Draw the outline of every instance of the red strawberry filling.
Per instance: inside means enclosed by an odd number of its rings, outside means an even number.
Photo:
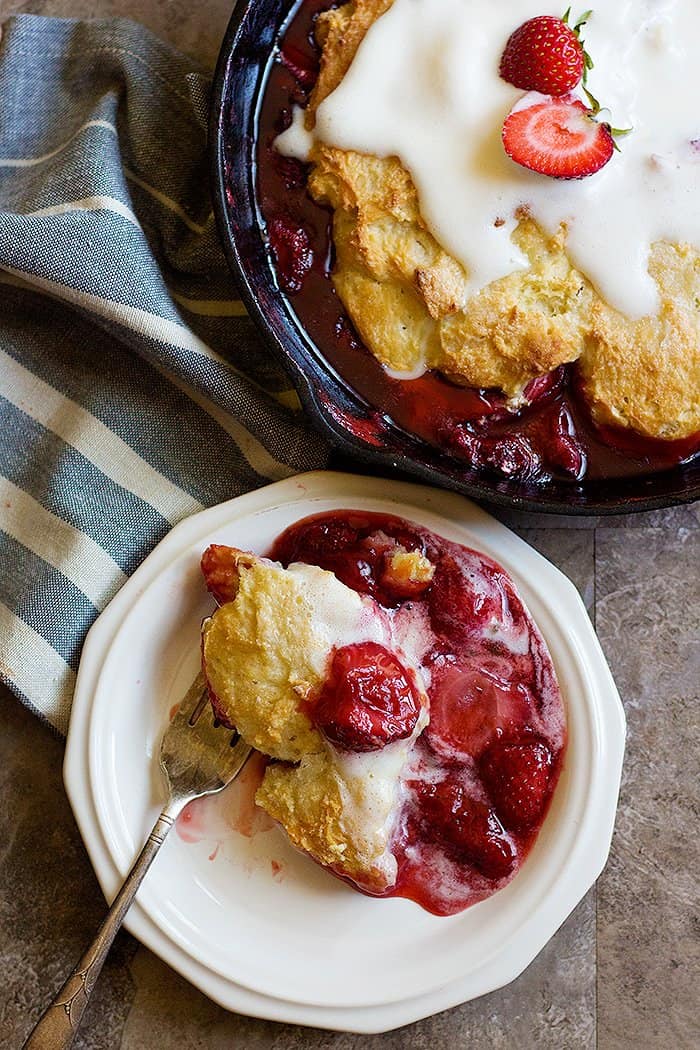
[[[301,290],[305,277],[313,264],[313,252],[308,234],[304,228],[288,214],[283,214],[272,219],[268,224],[268,238],[275,259],[280,280],[286,292],[293,294]]]
[[[494,810],[473,795],[459,774],[451,772],[439,783],[417,784],[417,804],[418,818],[423,835],[439,844],[457,861],[467,862],[488,878],[499,880],[510,874],[516,864],[516,852]]]
[[[280,51],[280,60],[292,74],[304,90],[312,89],[318,75],[319,67],[315,56],[290,42],[286,42]]]
[[[278,545],[278,557],[285,565],[297,561],[315,564],[335,574],[339,580],[360,593],[368,594],[385,606],[392,607],[427,591],[432,581],[411,579],[397,573],[392,564],[392,556],[397,552],[423,551],[422,541],[416,533],[402,525],[397,527],[390,519],[386,529],[361,524],[361,519],[349,512],[347,521],[340,519],[322,520],[310,525],[303,533],[285,533]]]
[[[359,592],[374,595],[396,624],[419,623],[427,641],[418,671],[427,687],[430,721],[412,747],[391,849],[398,863],[398,882],[386,895],[409,897],[436,914],[452,914],[494,893],[517,873],[539,831],[560,772],[566,737],[561,701],[549,655],[505,571],[487,558],[394,516],[340,510],[306,519],[289,528],[275,543],[270,556],[285,563],[303,561],[329,568]],[[327,680],[311,710],[313,720],[331,743],[345,751],[377,751],[414,733],[421,703],[411,674],[395,653],[369,641],[336,650]],[[387,588],[387,568],[394,552],[418,551],[435,569],[424,589],[400,598]]]
[[[409,737],[415,728],[420,711],[420,698],[411,677],[395,655],[383,646],[372,641],[340,647],[334,654],[329,675],[313,708],[313,721],[330,742],[345,750],[366,752],[378,750],[395,741]]]
[[[472,660],[434,668],[431,690],[430,722],[424,733],[426,741],[436,753],[444,756],[447,761],[469,762],[469,758],[477,758],[497,735],[512,728],[527,725],[529,720],[536,712],[531,692],[523,682],[513,678],[509,673],[508,661],[504,659],[500,674],[489,666],[475,667]],[[482,663],[488,664],[489,653],[482,649]]]

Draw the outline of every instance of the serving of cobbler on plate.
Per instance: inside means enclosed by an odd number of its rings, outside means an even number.
[[[337,6],[325,0],[302,0],[287,27],[261,103],[258,155],[259,200],[280,285],[309,332],[339,373],[384,415],[475,469],[531,482],[619,477],[684,463],[696,455],[700,442],[700,134],[695,102],[700,74],[692,43],[700,18],[695,0],[631,4],[613,0],[579,17],[537,0],[352,0]]]
[[[216,716],[239,732],[269,760],[255,801],[284,828],[290,840],[329,870],[369,895],[409,897],[437,915],[451,915],[495,893],[514,878],[538,835],[557,783],[566,749],[566,720],[556,677],[546,645],[505,570],[491,559],[414,523],[390,515],[355,511],[337,511],[305,518],[288,528],[276,541],[267,559],[226,546],[211,545],[201,558],[204,577],[219,606],[202,629],[202,662]]]

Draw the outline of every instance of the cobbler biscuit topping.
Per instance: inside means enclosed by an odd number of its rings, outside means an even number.
[[[295,297],[309,327],[324,326],[331,300],[311,318],[305,301],[318,298],[317,270],[330,259],[332,284],[359,337],[340,319],[321,347],[345,365],[344,375],[396,421],[482,470],[524,480],[638,472],[657,457],[662,464],[681,462],[697,450],[700,414],[700,210],[692,205],[700,183],[700,154],[694,93],[687,88],[700,78],[689,29],[700,17],[694,0],[604,4],[566,22],[555,5],[526,0],[354,0],[327,11],[325,0],[313,0],[319,62],[291,41],[282,45],[281,62],[296,82],[290,98],[300,103],[268,141],[278,151],[272,165],[291,197],[275,204],[268,231],[282,285]],[[525,413],[562,380],[566,407],[529,429]],[[302,216],[289,211],[300,183],[321,207]],[[382,378],[354,358],[366,346],[383,366]],[[324,242],[325,208],[332,208],[333,256]],[[491,425],[508,417],[524,419],[512,434]],[[599,455],[599,445],[620,450],[619,456]],[[304,243],[288,266],[295,238]],[[294,156],[311,162],[307,173],[295,162]],[[636,447],[622,432],[641,436]]]

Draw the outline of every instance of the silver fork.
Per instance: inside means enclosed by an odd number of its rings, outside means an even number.
[[[193,683],[165,732],[161,745],[160,762],[168,788],[168,799],[152,831],[91,944],[24,1044],[24,1050],[64,1050],[72,1044],[108,952],[141,883],[165,838],[185,805],[195,798],[219,792],[239,774],[252,750],[235,731],[225,730],[214,719],[203,676],[199,674]]]

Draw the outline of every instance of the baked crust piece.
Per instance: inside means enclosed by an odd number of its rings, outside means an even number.
[[[284,827],[291,841],[322,864],[350,878],[367,889],[379,892],[395,883],[396,861],[388,850],[390,829],[388,824],[381,830],[370,820],[363,826],[354,821],[352,828],[348,828],[348,811],[364,814],[372,809],[373,801],[369,796],[366,777],[345,775],[329,757],[327,752],[306,755],[299,765],[275,764],[269,766],[256,796],[256,802]]]
[[[599,301],[592,314],[592,323],[579,365],[595,418],[600,423],[631,428],[642,434],[670,440],[688,437],[700,430],[700,253],[691,247],[657,243],[652,248],[649,270],[660,290],[661,308],[658,316],[620,324],[619,315]]]
[[[323,682],[327,661],[327,645],[314,629],[312,611],[300,585],[293,575],[270,563],[244,554],[239,561],[238,593],[235,600],[222,605],[203,626],[202,655],[207,682],[227,715],[247,742],[260,751],[275,758],[297,761],[306,753],[321,750],[320,735],[299,705],[300,697]],[[331,573],[326,573],[329,588],[339,583]]]
[[[700,253],[690,246],[653,245],[649,271],[659,287],[662,305],[659,316],[632,321],[608,305],[566,256],[566,227],[551,238],[524,212],[513,235],[531,266],[494,282],[472,297],[462,266],[438,245],[421,217],[417,192],[410,176],[396,157],[381,158],[316,144],[308,188],[315,199],[334,208],[333,233],[336,250],[333,284],[367,348],[391,371],[411,375],[432,367],[462,385],[500,389],[517,405],[529,380],[578,359],[595,421],[634,429],[645,436],[667,439],[686,438],[700,430]],[[312,126],[317,105],[341,82],[369,26],[391,6],[392,0],[353,0],[318,17],[317,33],[322,49],[319,77],[307,110],[306,123]]]
[[[388,766],[384,757],[381,772],[367,764],[366,756],[343,757],[314,727],[303,705],[324,683],[332,656],[334,636],[383,639],[383,621],[373,619],[374,602],[344,585],[331,573],[312,565],[294,565],[289,568],[238,550],[231,575],[235,597],[221,606],[202,626],[202,658],[205,675],[219,707],[248,743],[277,761],[268,766],[255,801],[283,826],[292,842],[321,862],[369,889],[380,892],[395,882],[396,862],[388,847],[400,771],[412,742],[403,740],[384,749],[383,755],[392,751]],[[426,579],[432,574],[432,566],[419,552],[403,553],[397,571],[408,579]]]

